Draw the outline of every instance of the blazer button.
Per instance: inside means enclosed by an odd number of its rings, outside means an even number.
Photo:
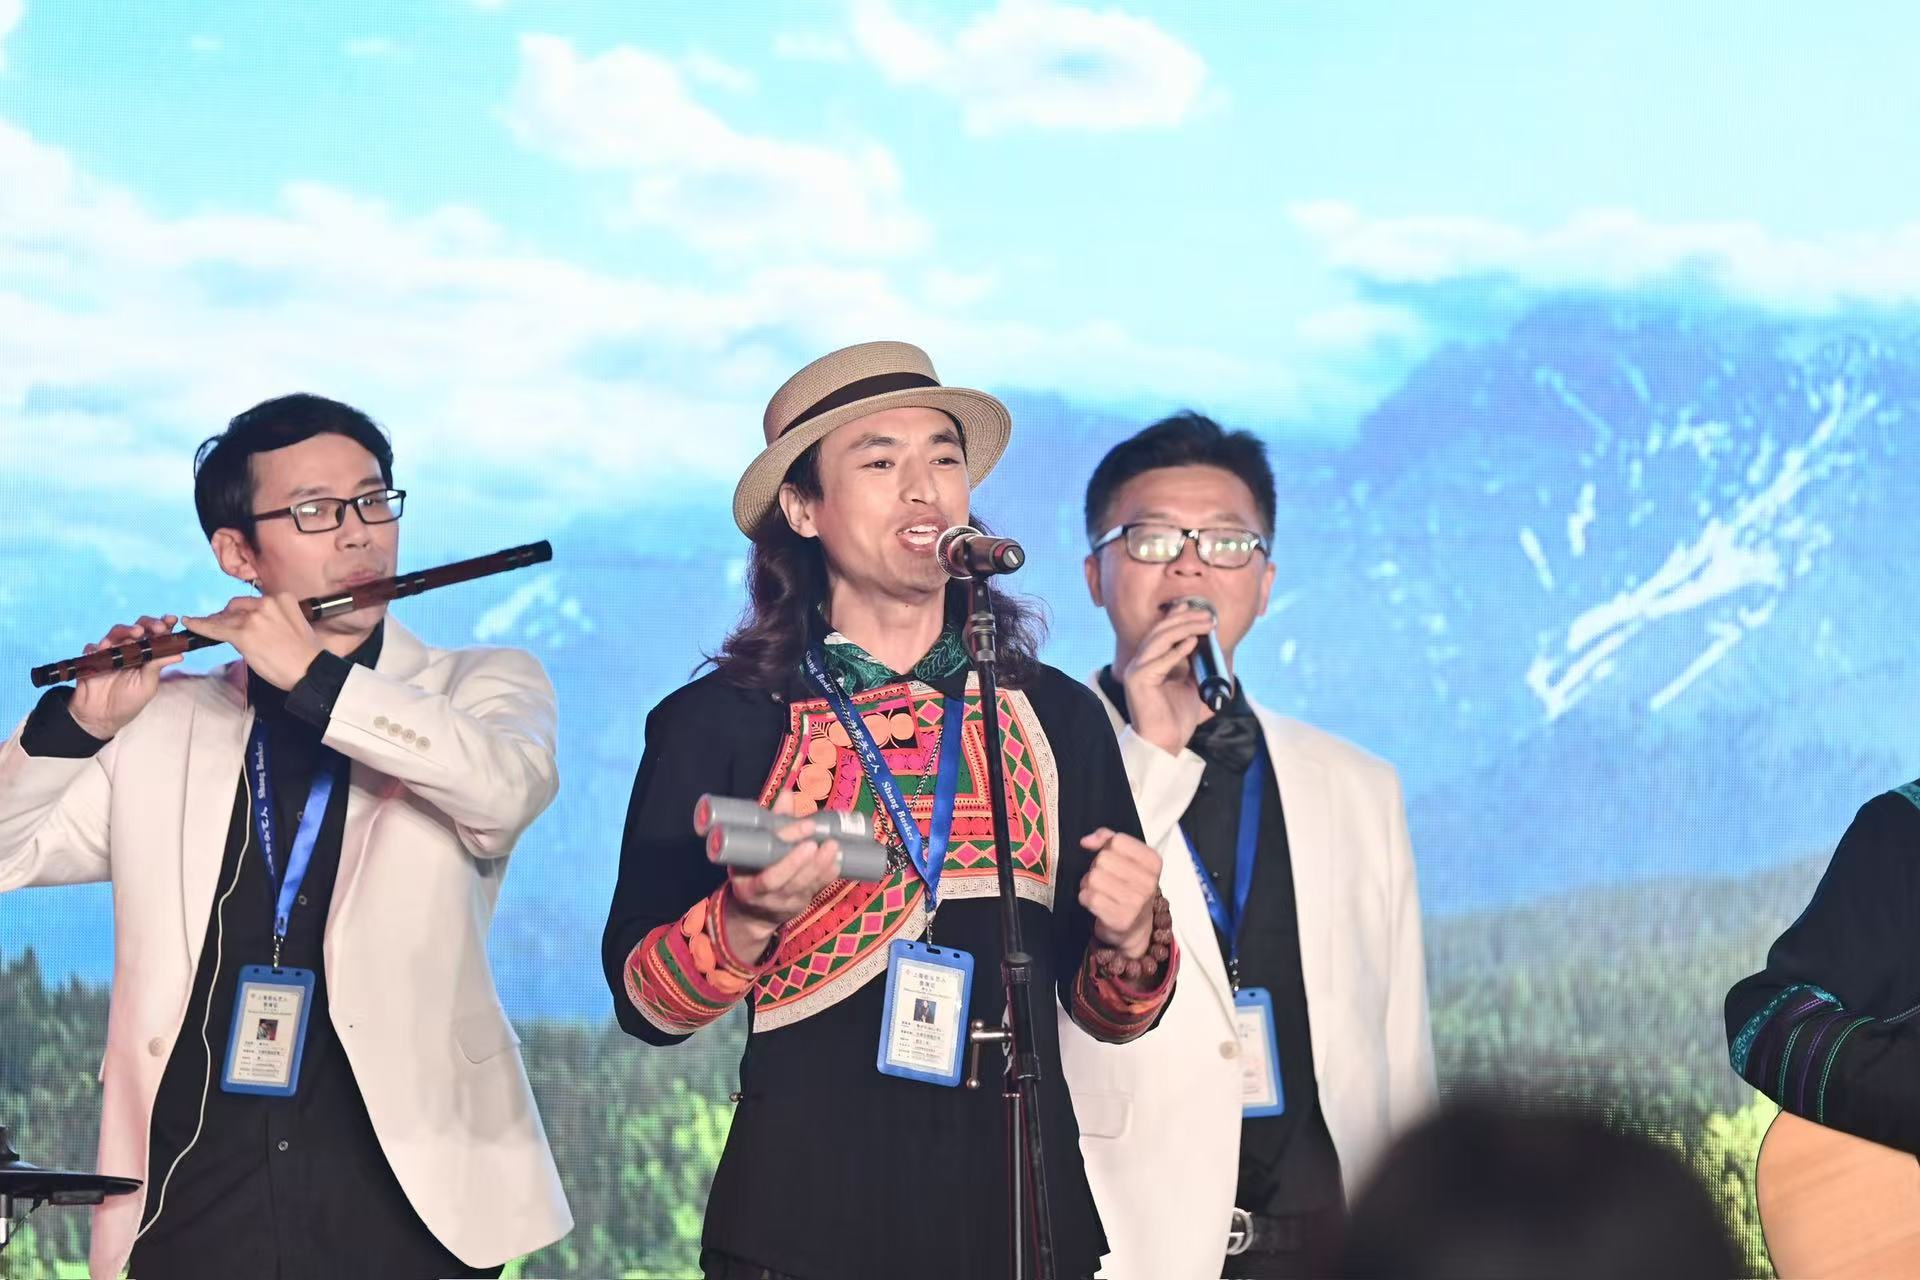
[[[417,741],[417,745],[422,751],[427,750],[430,746],[430,740],[424,736],[420,736]]]
[[[165,1046],[164,1040],[160,1037],[154,1037],[149,1042],[147,1047],[151,1056],[159,1056],[163,1053]]]
[[[398,723],[390,722],[386,726],[390,736],[398,736],[402,731],[402,727]]]
[[[383,729],[388,725],[388,719],[384,716],[376,716],[373,722],[373,726],[377,729]]]
[[[1218,1048],[1222,1059],[1232,1059],[1238,1056],[1239,1050],[1237,1042],[1233,1041],[1223,1041]]]

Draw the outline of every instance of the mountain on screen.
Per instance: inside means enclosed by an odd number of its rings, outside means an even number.
[[[1670,873],[1735,875],[1832,842],[1860,802],[1920,772],[1920,664],[1911,660],[1920,569],[1910,533],[1919,505],[1920,327],[1906,314],[1843,312],[1812,320],[1653,293],[1542,302],[1500,335],[1445,347],[1416,367],[1337,449],[1266,430],[1280,487],[1273,603],[1242,651],[1241,668],[1258,700],[1351,738],[1397,764],[1407,793],[1426,906],[1436,912],[1505,905],[1584,884]],[[727,518],[726,493],[701,491],[553,528],[554,564],[403,603],[401,616],[431,641],[527,645],[542,656],[561,694],[563,794],[517,854],[496,933],[497,966],[516,1012],[602,1012],[596,945],[648,708],[685,678],[739,613],[746,545]],[[1081,582],[1083,482],[1101,454],[1140,420],[1014,391],[1015,440],[976,508],[1030,551],[1017,585],[1046,600],[1053,623],[1048,659],[1078,676],[1103,660],[1107,636]],[[166,575],[126,570],[113,545],[54,532],[0,532],[0,597],[27,601],[77,581],[104,583],[99,612],[109,621],[169,597]],[[0,939],[34,941],[46,959],[100,977],[108,962],[100,896],[0,897]],[[0,647],[9,670],[57,656],[12,611],[0,609]],[[8,714],[24,714],[30,694],[20,679]]]

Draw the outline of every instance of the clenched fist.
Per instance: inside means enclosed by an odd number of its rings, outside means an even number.
[[[1081,881],[1078,900],[1094,917],[1094,936],[1102,944],[1116,949],[1127,959],[1139,959],[1147,953],[1152,938],[1153,908],[1162,862],[1158,852],[1134,836],[1102,828],[1082,838],[1081,845],[1094,853],[1092,865]]]

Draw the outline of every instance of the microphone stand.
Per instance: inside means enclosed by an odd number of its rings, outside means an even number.
[[[1055,1280],[1055,1266],[1052,1221],[1043,1147],[1039,1091],[1040,1063],[1034,1033],[1031,956],[1024,950],[1011,856],[997,683],[997,631],[988,576],[968,577],[967,623],[964,632],[969,656],[978,675],[985,730],[985,745],[1001,919],[1003,981],[1008,998],[1000,1028],[989,1028],[981,1019],[972,1020],[970,1032],[975,1066],[966,1084],[978,1088],[978,1049],[984,1043],[1001,1043],[1006,1061],[1003,1094],[1007,1104],[1008,1212],[1011,1280]]]

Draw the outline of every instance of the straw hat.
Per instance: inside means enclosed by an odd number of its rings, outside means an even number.
[[[976,390],[941,386],[927,354],[905,342],[878,341],[847,347],[817,359],[791,377],[771,398],[764,416],[765,449],[749,466],[735,490],[733,510],[737,526],[750,536],[775,505],[777,494],[790,466],[808,447],[842,425],[885,410],[918,406],[943,411],[959,421],[963,433],[970,485],[977,486],[991,470],[1007,446],[1012,424],[1008,411],[998,399]]]

